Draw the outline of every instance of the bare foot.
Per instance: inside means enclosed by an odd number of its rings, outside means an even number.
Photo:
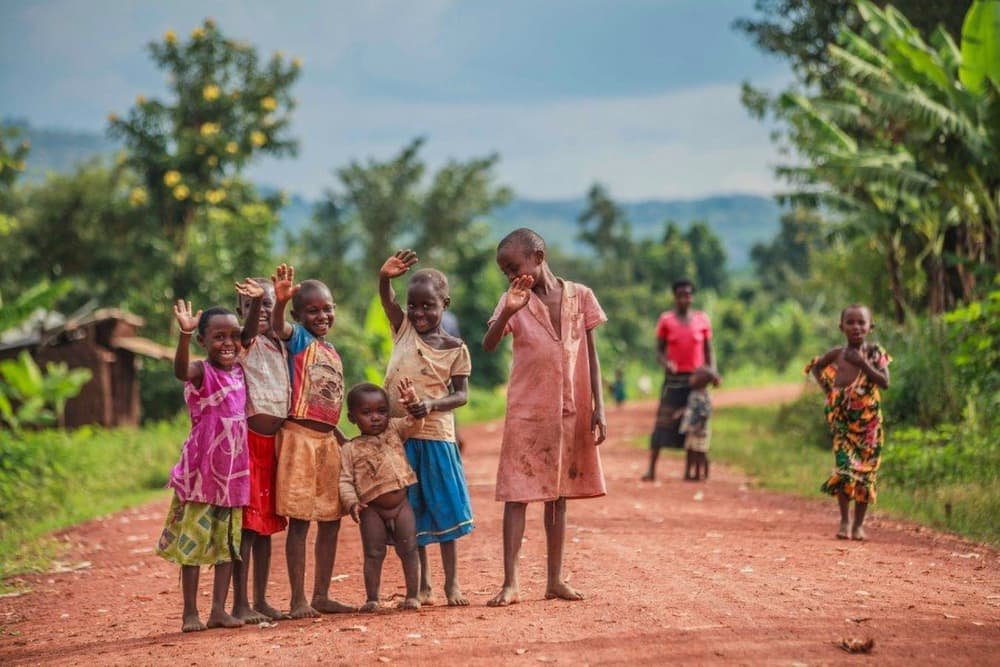
[[[353,613],[357,611],[357,607],[345,604],[329,598],[313,598],[312,603],[313,608],[321,613],[331,614],[336,613]]]
[[[312,618],[319,617],[320,613],[309,604],[304,602],[293,606],[288,615],[292,619]]]
[[[858,541],[862,541],[866,539],[866,534],[864,528],[861,526],[854,526],[852,530],[851,539]]]
[[[206,626],[201,622],[197,614],[194,614],[189,616],[184,616],[182,620],[182,632],[194,632],[206,630]]]
[[[421,588],[418,592],[417,599],[421,605],[428,606],[433,606],[434,604],[432,589],[430,588]]]
[[[574,601],[583,600],[584,596],[566,583],[561,581],[553,585],[548,585],[545,595],[545,599],[552,599],[557,598]]]
[[[207,628],[235,628],[244,626],[244,621],[223,611],[219,612],[212,612],[208,619],[207,624]]]
[[[358,609],[361,613],[372,613],[376,612],[379,608],[379,603],[376,599],[376,601],[368,601]]]
[[[517,588],[504,586],[499,593],[495,595],[492,599],[487,602],[487,606],[494,607],[501,607],[519,603],[519,592]]]
[[[419,610],[421,606],[419,599],[414,597],[415,598],[405,598],[402,602],[398,603],[397,608],[405,610]]]
[[[836,535],[837,539],[842,539],[844,540],[849,539],[849,524],[846,522],[842,522]]]
[[[265,601],[264,602],[258,603],[254,605],[254,609],[268,618],[272,620],[281,620],[289,618],[289,615],[271,606]]]
[[[241,620],[246,624],[253,624],[255,625],[270,620],[269,617],[248,606],[243,607],[233,607],[232,616]]]
[[[445,591],[447,602],[449,606],[469,606],[469,601],[463,594],[457,582],[453,587],[450,588],[446,586]]]
[[[643,475],[640,479],[647,482],[653,481],[655,480],[655,476],[651,473],[647,472],[647,473]]]

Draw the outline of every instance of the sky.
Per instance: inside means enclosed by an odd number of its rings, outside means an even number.
[[[147,56],[146,44],[171,29],[185,35],[210,15],[228,36],[250,42],[266,55],[276,50],[304,60],[303,72],[293,91],[297,101],[292,130],[301,143],[298,157],[257,163],[247,174],[256,181],[312,197],[334,184],[333,170],[353,159],[388,158],[416,135],[428,138],[422,154],[432,168],[445,162],[499,152],[498,180],[525,198],[580,198],[594,181],[604,183],[617,199],[688,198],[734,193],[772,194],[777,188],[772,169],[778,158],[765,126],[748,116],[738,100],[742,80],[774,90],[790,80],[787,65],[756,51],[745,37],[730,28],[734,19],[753,15],[753,0],[377,0],[361,1],[249,0],[145,2],[138,0],[0,0],[0,117],[27,118],[32,125],[104,132],[108,113],[124,113],[139,95],[164,96],[164,77]]]

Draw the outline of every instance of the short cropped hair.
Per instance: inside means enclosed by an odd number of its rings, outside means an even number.
[[[521,227],[511,232],[500,241],[497,247],[497,252],[510,244],[517,243],[524,251],[527,254],[537,251],[543,251],[547,248],[544,239],[537,233],[530,229]]]
[[[450,287],[447,278],[444,273],[436,269],[430,268],[425,268],[417,271],[412,275],[409,282],[410,284],[419,283],[425,283],[430,284],[439,296],[446,297],[450,295]]]
[[[853,309],[860,309],[865,311],[867,315],[870,323],[872,320],[872,315],[870,310],[867,305],[859,303],[851,303],[842,309],[840,316],[840,321],[843,322],[845,316],[847,311]]]
[[[332,300],[332,294],[329,289],[322,281],[310,279],[301,281],[300,288],[292,298],[292,307],[294,312],[299,312],[308,297],[310,297],[319,291],[323,291],[331,295]]]
[[[197,328],[199,335],[204,335],[212,318],[218,316],[235,316],[235,313],[224,307],[220,306],[213,306],[203,311],[199,318]]]
[[[679,289],[683,287],[690,287],[693,292],[695,289],[695,285],[690,279],[686,278],[681,278],[672,282],[672,291],[675,292]]]
[[[362,396],[373,393],[380,393],[388,404],[388,395],[385,390],[381,387],[372,383],[365,382],[353,386],[348,393],[347,400],[348,411],[351,412],[356,408],[360,401]]]

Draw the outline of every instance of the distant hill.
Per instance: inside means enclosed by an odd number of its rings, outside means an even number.
[[[781,208],[772,198],[739,194],[713,196],[687,200],[646,200],[620,203],[632,225],[633,235],[639,238],[654,238],[660,236],[665,221],[672,220],[684,228],[695,220],[705,220],[724,241],[731,268],[740,269],[748,265],[750,249],[754,243],[769,240],[777,231]],[[488,219],[497,240],[513,229],[524,226],[534,228],[552,245],[574,252],[586,251],[576,239],[578,228],[577,218],[586,205],[583,197],[563,200],[542,200],[518,199],[492,213]],[[28,180],[40,180],[47,171],[66,172],[79,162],[94,157],[113,153],[118,145],[102,134],[34,127],[23,121],[5,120],[4,124],[15,124],[25,128],[25,135],[32,143],[27,162]],[[315,202],[297,194],[291,194],[281,212],[282,226],[276,239],[280,247],[284,244],[285,232],[294,234],[309,224]]]

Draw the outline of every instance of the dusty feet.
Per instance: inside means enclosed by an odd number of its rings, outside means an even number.
[[[345,604],[329,598],[322,598],[314,597],[311,604],[312,608],[321,613],[329,614],[340,613],[353,613],[357,611],[357,607]]]
[[[207,625],[208,628],[237,628],[244,626],[244,621],[223,611],[213,611],[208,618]]]
[[[406,610],[419,610],[421,606],[421,603],[419,599],[415,597],[407,598],[400,602],[397,606],[399,609]]]
[[[857,525],[853,527],[851,536],[851,540],[862,541],[866,539],[866,534],[864,528]]]
[[[842,539],[844,540],[849,539],[849,526],[848,522],[841,522],[840,526],[836,535],[837,539]]]
[[[376,599],[376,601],[368,601],[357,610],[364,613],[372,613],[376,612],[379,608],[379,603]]]
[[[182,632],[193,632],[206,630],[206,626],[201,622],[197,613],[189,615],[185,615],[182,620]]]
[[[554,584],[550,584],[547,588],[545,595],[545,599],[553,599],[557,598],[567,600],[576,601],[585,599],[582,594],[571,587],[565,582],[561,581]]]
[[[463,594],[458,584],[457,583],[452,586],[446,586],[445,591],[447,602],[449,606],[469,606],[469,601]]]
[[[270,617],[267,616],[247,605],[247,606],[233,607],[232,616],[243,621],[246,624],[257,624],[269,621]]]
[[[433,606],[435,603],[433,599],[433,595],[432,590],[430,587],[425,588],[421,587],[419,591],[416,599],[420,602],[421,605],[428,606]]]
[[[651,482],[655,480],[655,475],[650,472],[645,473],[640,479],[645,482]]]
[[[292,619],[313,618],[321,616],[319,612],[306,602],[302,602],[298,604],[293,604],[288,616],[288,617]]]
[[[519,590],[515,587],[504,586],[499,593],[495,595],[492,599],[487,602],[487,606],[494,607],[501,607],[519,603]]]
[[[254,604],[254,610],[272,620],[281,620],[289,618],[288,615],[273,607],[265,601]]]

